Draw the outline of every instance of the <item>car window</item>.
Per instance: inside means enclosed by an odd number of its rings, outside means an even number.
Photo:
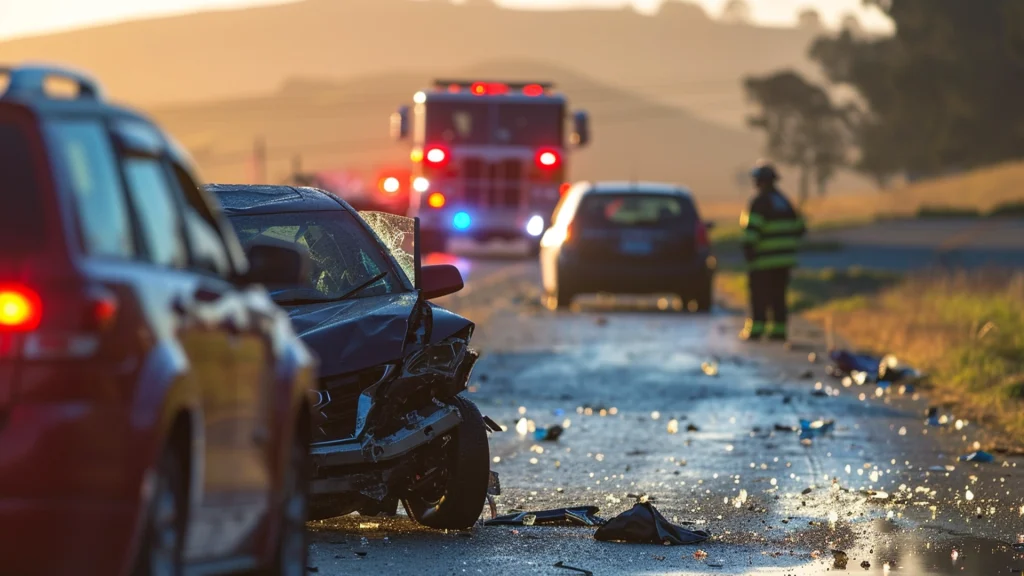
[[[3,191],[0,195],[0,245],[4,246],[4,251],[21,253],[42,247],[46,236],[44,208],[37,180],[32,168],[33,164],[26,134],[16,125],[0,121],[0,172],[3,176]]]
[[[230,278],[233,269],[228,251],[217,229],[216,221],[209,206],[198,192],[193,180],[177,166],[173,166],[175,178],[185,200],[183,216],[190,254],[190,268],[214,274],[223,278]]]
[[[263,239],[292,242],[308,250],[312,266],[306,284],[300,287],[271,287],[276,299],[317,300],[333,300],[341,298],[357,288],[363,288],[351,297],[369,297],[404,291],[402,281],[380,245],[350,213],[339,210],[330,211],[271,214],[232,217],[231,221],[243,245],[248,246]],[[307,293],[299,296],[295,288],[305,289]],[[370,282],[382,274],[386,274],[378,280]]]
[[[110,138],[102,124],[95,121],[80,120],[51,122],[46,128],[54,151],[54,160],[63,182],[69,189],[74,199],[84,250],[88,255],[110,257],[130,257],[134,255],[134,242],[125,198],[117,170],[116,158]]]
[[[175,268],[184,268],[187,264],[187,258],[176,194],[176,189],[172,187],[162,164],[158,159],[143,157],[128,157],[123,162],[124,173],[135,211],[139,220],[139,228],[147,249],[147,255],[152,263]]]
[[[669,228],[692,223],[696,217],[692,203],[684,197],[664,194],[618,194],[602,193],[587,196],[581,203],[575,218],[582,226],[598,228],[635,227]]]

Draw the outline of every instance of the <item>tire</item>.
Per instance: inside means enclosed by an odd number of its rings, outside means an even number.
[[[172,444],[166,448],[157,464],[155,485],[144,527],[144,532],[132,576],[179,576],[182,572],[182,558],[185,540],[185,531],[188,506],[187,501],[186,460],[185,451]]]
[[[713,306],[713,277],[709,274],[706,280],[698,290],[696,294],[697,312],[705,313],[710,312]]]
[[[556,309],[561,310],[567,310],[571,307],[572,301],[575,295],[570,286],[563,282],[563,275],[560,271],[556,278],[555,292],[553,295],[553,301]]]
[[[309,456],[308,425],[304,420],[300,419],[296,426],[288,454],[288,463],[281,492],[280,513],[274,557],[270,566],[266,571],[259,573],[260,576],[303,576],[307,573],[308,541],[306,522],[309,517]]]
[[[461,413],[463,421],[456,429],[451,441],[446,447],[447,471],[441,494],[432,495],[418,494],[408,494],[402,501],[409,516],[424,526],[440,529],[466,529],[472,527],[479,518],[485,504],[490,477],[490,459],[486,424],[477,407],[470,401],[457,395],[450,401]]]

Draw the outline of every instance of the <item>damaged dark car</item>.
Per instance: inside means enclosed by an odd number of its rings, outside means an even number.
[[[357,213],[341,199],[323,190],[282,186],[220,185],[208,187],[218,197],[244,245],[255,242],[286,242],[308,251],[312,265],[308,281],[301,285],[268,287],[276,303],[287,310],[300,338],[321,357],[320,389],[311,391],[314,402],[310,517],[323,519],[355,512],[368,515],[395,514],[400,501],[411,518],[431,528],[468,529],[480,516],[491,482],[488,433],[495,428],[463,394],[479,354],[469,346],[475,324],[429,301],[462,289],[462,274],[452,265],[422,266],[417,248],[418,221],[384,213]]]

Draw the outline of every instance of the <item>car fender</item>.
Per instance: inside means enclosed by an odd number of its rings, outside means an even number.
[[[136,393],[132,400],[129,423],[133,436],[136,440],[135,451],[143,457],[138,460],[144,463],[139,473],[142,479],[133,535],[133,541],[129,543],[128,561],[134,561],[140,543],[141,533],[153,488],[153,466],[167,442],[176,418],[185,413],[191,420],[191,456],[189,484],[190,509],[194,509],[202,497],[204,459],[198,456],[205,452],[205,431],[202,425],[201,395],[198,384],[190,375],[190,363],[182,348],[174,341],[161,341],[151,349],[143,362],[137,378]]]
[[[432,322],[429,337],[429,344],[436,344],[452,336],[468,329],[469,333],[466,338],[470,337],[475,327],[473,322],[455,313],[434,304],[430,303]]]

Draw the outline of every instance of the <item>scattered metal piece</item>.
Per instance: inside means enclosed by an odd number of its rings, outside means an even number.
[[[571,566],[565,564],[561,560],[552,565],[554,567],[572,571],[580,573],[586,576],[593,576],[593,572],[584,569]]]

